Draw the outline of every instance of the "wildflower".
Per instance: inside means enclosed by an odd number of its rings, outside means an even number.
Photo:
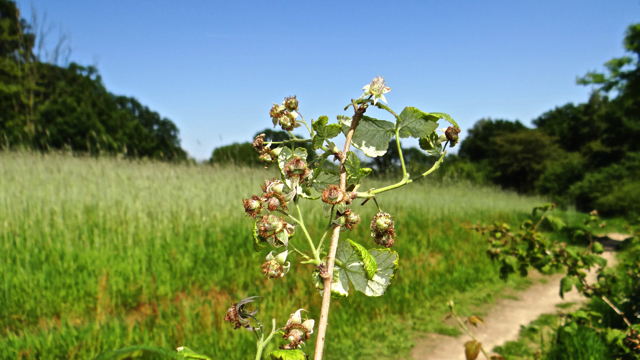
[[[232,303],[232,306],[228,309],[227,313],[224,318],[225,322],[234,323],[234,330],[243,327],[249,331],[253,331],[256,329],[250,325],[250,318],[254,318],[257,313],[259,309],[255,308],[257,309],[251,313],[243,308],[248,304],[260,297],[256,296],[252,296],[244,299],[237,303]]]
[[[382,245],[388,248],[394,244],[395,231],[394,226],[394,222],[389,214],[384,212],[380,212],[373,217],[370,228],[371,228],[371,236],[373,237],[376,244]]]
[[[286,266],[285,264],[286,258],[288,254],[288,251],[284,251],[284,252],[274,257],[273,251],[268,254],[266,258],[266,262],[262,264],[261,268],[263,274],[267,275],[269,279],[283,277],[290,269],[290,263],[286,261]]]
[[[382,101],[386,104],[387,102],[384,94],[389,92],[390,88],[386,86],[384,78],[378,77],[373,79],[373,81],[369,84],[363,87],[364,94],[359,98],[365,98],[373,95],[373,101],[374,105],[377,103],[378,99]]]
[[[280,347],[281,349],[292,350],[300,347],[300,344],[303,344],[305,340],[307,340],[313,332],[315,321],[311,319],[302,322],[302,320],[300,312],[305,309],[300,309],[291,315],[285,327],[283,338],[290,342]]]

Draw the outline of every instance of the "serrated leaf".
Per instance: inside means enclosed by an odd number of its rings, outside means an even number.
[[[350,151],[347,155],[345,162],[345,169],[348,175],[348,185],[355,185],[360,184],[363,178],[370,174],[372,170],[368,168],[362,168],[359,160],[356,154]]]
[[[601,267],[603,267],[607,265],[607,260],[600,256],[593,254],[589,254],[591,255],[584,256],[591,262],[600,266]],[[596,244],[600,244],[598,243],[594,243],[594,245]]]
[[[137,346],[132,346],[123,348],[118,350],[108,351],[97,356],[94,360],[108,360],[131,359],[166,359],[183,360],[185,359],[176,352],[152,346],[139,345]]]
[[[353,146],[361,150],[366,156],[373,157],[381,156],[385,154],[389,145],[389,141],[395,136],[395,124],[388,121],[371,118],[363,115],[353,135],[352,142]],[[350,128],[352,120],[350,117],[342,116],[338,116],[338,120],[342,127],[342,132],[346,135]]]
[[[322,145],[325,140],[333,138],[339,135],[342,129],[340,124],[331,124],[327,125],[328,121],[328,117],[322,115],[318,120],[313,123],[313,128],[317,133],[314,135],[312,144],[314,149],[319,149]]]
[[[351,240],[339,241],[336,257],[342,264],[340,267],[340,275],[344,281],[343,274],[347,276],[356,290],[362,292],[368,296],[382,296],[386,290],[390,282],[394,275],[394,271],[398,265],[398,254],[388,249],[379,250],[373,249],[367,251],[376,262],[376,270],[370,280],[365,266],[365,262],[357,249],[353,246]]]
[[[268,243],[266,239],[258,234],[257,223],[258,225],[258,220],[256,220],[254,224],[253,235],[254,240],[253,243],[253,247],[256,252],[259,252],[264,249],[268,247]]]
[[[399,116],[400,120],[397,125],[399,132],[400,138],[409,138],[407,137],[420,138],[425,137],[432,133],[436,130],[438,125],[437,121],[439,118],[426,113],[414,107],[405,107]]]
[[[269,355],[271,359],[272,360],[306,360],[306,356],[302,350],[297,349],[295,350],[276,350],[270,353]]]
[[[313,182],[312,185],[313,188],[318,191],[321,192],[325,189],[330,185],[335,185],[339,184],[339,175],[331,173],[324,171],[322,171],[316,178]]]
[[[475,360],[478,356],[483,345],[479,342],[474,340],[472,340],[465,343],[465,355],[467,360]]]
[[[546,218],[547,221],[554,230],[559,231],[566,227],[566,223],[560,218],[552,215],[547,215]]]
[[[434,113],[429,113],[429,115],[437,117],[439,119],[443,119],[448,122],[455,127],[459,128],[458,124],[457,123],[449,114],[444,113],[432,112]]]

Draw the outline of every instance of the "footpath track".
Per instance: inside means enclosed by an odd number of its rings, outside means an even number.
[[[556,313],[558,309],[556,305],[564,303],[573,303],[582,304],[587,299],[579,295],[575,289],[565,295],[564,301],[559,295],[559,284],[564,274],[557,274],[546,278],[548,282],[534,284],[527,289],[517,294],[518,300],[506,299],[499,299],[483,318],[486,326],[480,325],[473,329],[475,336],[489,355],[493,354],[491,350],[496,346],[518,338],[521,325],[527,325],[541,315]],[[457,337],[434,334],[429,334],[416,339],[416,345],[412,351],[412,357],[416,360],[465,360],[464,344],[471,339],[465,334]],[[613,266],[615,262],[613,251],[606,251],[602,255],[608,262],[608,266]],[[586,279],[590,283],[596,280],[595,271],[591,271]],[[481,353],[479,358],[484,358]]]

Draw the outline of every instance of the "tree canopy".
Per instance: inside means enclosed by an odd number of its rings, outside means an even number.
[[[95,154],[105,153],[118,153],[130,156],[174,160],[186,159],[187,155],[180,145],[178,128],[172,121],[159,115],[133,98],[114,95],[106,89],[96,68],[91,66],[86,67],[73,63],[61,66],[40,60],[34,53],[36,36],[31,25],[20,17],[20,13],[14,1],[0,0],[0,141],[4,148],[27,148],[40,150],[67,149]]]

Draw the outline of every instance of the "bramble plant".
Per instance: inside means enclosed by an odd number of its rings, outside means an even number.
[[[620,317],[624,324],[622,328],[604,327],[598,330],[599,334],[616,354],[616,358],[627,359],[640,359],[640,325],[638,321],[640,313],[637,308],[640,290],[640,262],[633,261],[625,265],[632,286],[624,291],[614,288],[623,281],[607,266],[607,260],[599,256],[606,250],[600,242],[594,241],[594,237],[588,228],[597,224],[599,220],[597,210],[589,212],[589,217],[584,220],[585,228],[579,229],[572,229],[560,218],[554,215],[555,204],[548,203],[534,208],[532,214],[534,218],[540,217],[535,224],[531,219],[523,221],[519,229],[512,231],[509,225],[498,222],[488,226],[477,225],[470,227],[479,232],[489,235],[487,254],[492,260],[500,263],[500,276],[504,279],[517,272],[522,276],[528,276],[528,269],[532,268],[544,274],[549,274],[560,271],[567,273],[560,283],[559,295],[564,298],[564,294],[575,288],[579,293],[588,298],[599,298]],[[571,315],[570,321],[563,326],[562,331],[571,334],[577,331],[578,326],[589,326],[592,322],[597,322],[604,316],[600,312],[579,310]],[[574,241],[587,244],[586,248],[580,250],[569,246],[565,243],[550,240],[539,231],[541,224],[555,231],[566,230]],[[474,360],[482,346],[475,338],[467,344],[467,359]],[[597,282],[587,283],[587,271],[597,265]],[[636,243],[634,252],[639,253]],[[490,359],[500,359],[499,355]],[[603,222],[596,226],[604,227]],[[453,315],[457,317],[450,304]],[[620,305],[624,306],[622,311]],[[463,328],[469,335],[473,336]]]
[[[258,135],[252,143],[260,160],[267,165],[276,163],[280,173],[280,179],[265,180],[261,187],[262,193],[243,200],[245,214],[254,220],[253,231],[253,249],[258,252],[271,247],[279,250],[269,252],[261,268],[263,274],[274,281],[286,275],[291,265],[288,259],[293,257],[302,264],[310,266],[312,284],[323,298],[318,323],[315,360],[322,359],[331,297],[348,297],[350,286],[368,296],[382,296],[393,278],[399,259],[397,252],[390,250],[397,238],[392,215],[382,211],[375,195],[399,188],[428,176],[440,166],[446,153],[447,146],[454,147],[458,141],[459,127],[447,113],[427,113],[413,107],[406,107],[399,115],[386,105],[385,94],[391,90],[379,76],[363,88],[364,93],[346,106],[344,111],[353,106],[354,116],[337,116],[337,123],[330,123],[326,115],[308,123],[301,114],[296,96],[288,97],[280,104],[274,104],[269,113],[274,125],[289,133],[290,140],[265,142],[265,134]],[[270,353],[271,359],[293,360],[307,358],[300,346],[314,333],[315,320],[302,318],[303,308],[295,311],[283,327],[276,327],[276,320],[272,319],[272,329],[268,337],[263,325],[257,318],[258,309],[250,310],[250,305],[259,298],[253,296],[231,304],[224,320],[233,323],[235,329],[243,328],[254,333],[257,340],[256,359],[261,359],[265,346],[279,334],[285,340],[280,349]],[[350,150],[352,145],[369,157],[382,157],[395,137],[403,177],[396,183],[381,188],[359,191],[362,181],[373,169],[363,167],[357,154]],[[360,225],[361,219],[351,205],[361,199],[363,205],[371,200],[378,210],[369,224],[374,248],[367,250],[364,245],[350,239],[339,239],[341,232],[349,231]],[[400,138],[417,138],[421,148],[437,159],[429,170],[414,177],[407,173]],[[326,228],[320,239],[312,239],[299,204],[303,200],[320,202],[327,220]],[[178,354],[148,347],[130,347],[129,351],[140,350],[175,358],[209,359],[185,347],[178,348]],[[393,122],[364,116],[370,106],[384,110],[394,118]],[[303,125],[308,130],[309,139],[297,138],[291,131]],[[300,144],[310,144],[319,154],[313,162],[309,162],[307,150]],[[341,151],[332,140],[341,134],[345,136],[345,147]],[[438,129],[438,122],[441,118],[452,124],[447,129]],[[101,355],[100,359],[110,359],[113,352]],[[124,348],[117,353],[122,356]],[[331,165],[335,160],[340,164]],[[325,241],[328,237],[328,250]]]
[[[386,105],[385,94],[391,90],[379,76],[363,88],[364,93],[345,108],[353,107],[354,117],[338,116],[337,123],[330,124],[327,115],[307,123],[300,113],[296,96],[288,97],[279,105],[274,103],[269,113],[275,126],[279,126],[291,136],[290,140],[264,143],[265,135],[258,135],[253,143],[261,161],[268,165],[275,162],[280,170],[280,179],[265,180],[261,194],[242,200],[246,215],[254,219],[253,242],[254,250],[261,251],[268,247],[285,249],[279,254],[269,253],[262,267],[263,274],[272,280],[285,275],[290,267],[287,256],[294,253],[300,263],[311,266],[312,283],[323,297],[314,359],[322,357],[331,297],[348,297],[350,286],[368,296],[382,296],[391,282],[398,264],[398,254],[389,249],[395,243],[396,234],[392,215],[382,211],[376,199],[377,194],[393,190],[429,175],[439,167],[446,153],[447,146],[456,146],[460,129],[449,115],[442,113],[426,113],[412,107],[405,108],[399,115]],[[390,142],[394,137],[398,139],[411,137],[419,139],[420,145],[429,155],[439,157],[431,169],[413,178],[407,173],[400,142],[396,142],[400,156],[402,179],[397,183],[382,188],[359,191],[362,180],[372,172],[371,168],[362,167],[358,155],[349,149],[352,145],[371,158],[386,154]],[[263,349],[276,333],[282,333],[286,343],[270,354],[272,359],[305,359],[300,345],[313,333],[314,320],[301,321],[300,309],[291,316],[285,327],[276,329],[275,319],[271,333],[266,339],[262,324],[255,318],[256,313],[245,311],[242,307],[250,298],[230,306],[226,320],[256,333],[257,341],[256,359],[260,359]],[[352,239],[339,240],[341,232],[352,230],[362,221],[351,205],[358,199],[364,200],[362,205],[372,199],[378,208],[370,223],[371,235],[375,244],[384,248],[368,249]],[[310,236],[299,203],[303,200],[321,202],[328,225],[319,240]],[[394,117],[394,122],[376,119],[364,115],[370,105],[386,111]],[[306,149],[295,146],[307,142],[320,153],[315,161],[307,162],[308,155]],[[301,139],[292,134],[293,129],[303,126],[309,131],[309,139]],[[342,152],[332,140],[342,134],[346,137]],[[451,126],[437,134],[439,119],[447,120]],[[339,171],[332,170],[337,166],[324,166],[330,157],[339,162]],[[297,227],[303,240],[294,239]],[[329,250],[325,250],[325,239],[330,236]],[[257,327],[249,325],[250,320],[255,320]]]

